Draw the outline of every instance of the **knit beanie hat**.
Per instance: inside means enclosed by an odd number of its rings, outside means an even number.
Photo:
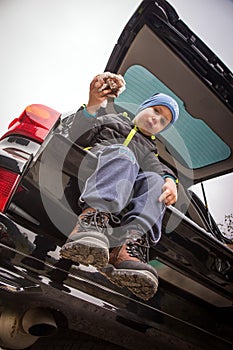
[[[152,106],[161,105],[165,106],[169,108],[172,114],[172,119],[168,126],[164,129],[166,129],[170,126],[176,122],[179,116],[179,107],[176,101],[171,97],[165,94],[161,93],[156,93],[142,103],[138,108],[136,114],[137,114],[142,110]]]

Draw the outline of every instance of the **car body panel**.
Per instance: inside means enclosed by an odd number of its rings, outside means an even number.
[[[159,344],[163,344],[168,349],[185,349],[188,343],[191,349],[203,348],[201,344],[208,342],[208,347],[213,346],[217,349],[230,349],[231,341],[228,330],[229,324],[226,320],[227,310],[226,306],[217,310],[213,309],[209,303],[202,301],[198,296],[192,296],[180,286],[167,282],[162,276],[158,296],[149,302],[143,302],[132,297],[129,292],[120,289],[114,286],[99,274],[96,270],[76,265],[72,265],[68,260],[62,259],[54,252],[54,248],[42,237],[38,237],[37,247],[43,243],[47,248],[45,252],[38,248],[38,255],[30,254],[27,246],[20,250],[0,243],[1,255],[0,282],[0,290],[1,300],[5,297],[5,308],[9,303],[12,308],[16,303],[23,312],[27,308],[29,299],[32,306],[48,307],[53,310],[56,321],[61,328],[66,327],[89,335],[91,329],[91,335],[118,345],[125,346],[126,349],[141,349],[146,336],[147,349],[154,349],[157,336],[163,337]],[[5,225],[9,227],[9,217],[5,221]],[[22,233],[18,232],[18,239]],[[198,309],[194,309],[198,304]]]

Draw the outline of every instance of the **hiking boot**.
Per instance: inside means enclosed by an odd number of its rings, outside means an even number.
[[[127,238],[123,245],[118,247],[113,248],[110,254],[109,264],[107,268],[101,270],[102,273],[113,283],[122,288],[125,287],[138,297],[144,300],[148,300],[154,296],[158,287],[158,277],[157,272],[152,266],[147,263],[148,260],[149,246],[146,236],[139,233],[131,229],[129,238]]]
[[[60,254],[62,257],[84,265],[91,265],[97,268],[103,267],[107,265],[109,258],[109,242],[106,236],[107,232],[110,227],[109,223],[109,218],[111,214],[91,208],[87,208],[79,215],[77,223],[73,230],[69,236],[67,242],[61,247]]]

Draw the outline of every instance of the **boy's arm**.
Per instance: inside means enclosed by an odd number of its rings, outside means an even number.
[[[96,119],[98,110],[99,110],[103,102],[107,100],[107,96],[111,90],[98,91],[101,86],[102,86],[104,81],[96,75],[90,84],[89,95],[89,99],[87,104],[83,104],[78,110],[73,118],[69,133],[69,137],[73,142],[77,142],[81,146],[85,147],[90,146],[93,138],[94,129],[97,125],[97,121]]]
[[[173,179],[169,178],[165,178],[165,180],[164,184],[162,188],[162,193],[158,200],[160,201],[158,202],[164,202],[165,205],[168,206],[173,204],[176,203],[177,199],[177,186]]]
[[[163,191],[160,197],[159,198],[159,202],[165,202],[163,203],[167,206],[176,203],[177,199],[177,189],[178,179],[172,170],[165,165],[166,164],[161,163],[164,173],[163,177],[164,179],[164,184],[162,188],[162,192]]]
[[[163,175],[164,173],[163,177],[164,179],[169,178],[171,178],[177,185],[178,183],[178,179],[174,172],[167,166],[163,163],[160,161],[163,171]]]
[[[162,187],[162,193],[160,197],[158,199],[159,202],[164,202],[165,205],[171,205],[177,202],[177,188],[178,180],[174,172],[157,158],[159,163],[160,163],[161,170],[163,175],[162,176],[164,180],[164,183]]]
[[[161,162],[157,156],[157,153],[156,155],[152,152],[151,152],[144,158],[144,162],[141,167],[143,171],[151,171],[155,172],[164,178],[164,183],[162,187],[162,193],[160,197],[158,199],[159,202],[164,202],[165,205],[170,205],[174,204],[177,200],[177,186],[178,180],[172,170],[167,167],[166,165]]]
[[[69,129],[69,137],[72,142],[76,143],[82,147],[85,147],[90,146],[90,142],[93,138],[93,133],[95,129],[97,122],[96,118],[92,117],[89,117],[85,116],[84,110],[84,106],[83,104],[71,118]]]
[[[87,104],[85,108],[85,110],[89,115],[94,117],[97,113],[103,103],[107,100],[107,96],[111,93],[111,89],[106,89],[102,91],[99,91],[100,87],[104,84],[104,80],[97,75],[98,76],[95,76],[90,85],[89,94],[89,99]]]

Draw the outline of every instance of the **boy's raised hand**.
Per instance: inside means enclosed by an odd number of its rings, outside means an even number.
[[[101,106],[103,102],[107,100],[107,96],[111,93],[111,89],[106,89],[102,91],[99,91],[99,90],[104,83],[104,80],[99,77],[99,75],[95,76],[90,85],[89,94],[89,99],[88,103],[86,107],[87,111],[91,114],[95,114]]]

